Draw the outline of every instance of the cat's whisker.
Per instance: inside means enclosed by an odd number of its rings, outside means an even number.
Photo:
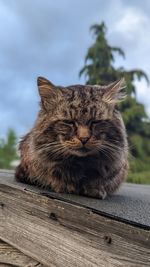
[[[109,142],[105,142],[107,141],[103,142],[103,146],[104,145],[115,150],[122,150],[122,147],[119,146],[111,143]]]
[[[48,155],[52,157],[54,159],[56,159],[60,157],[61,156],[67,155],[66,151],[67,153],[67,151],[66,147],[63,146],[56,149],[52,150],[51,149],[48,153]]]
[[[38,150],[42,150],[41,149],[45,150],[49,150],[57,148],[61,148],[59,147],[64,146],[62,144],[59,143],[53,144],[48,145],[45,147],[46,146],[38,147]]]
[[[113,153],[109,153],[111,152],[105,149],[106,148],[101,148],[100,151],[101,152],[108,158],[111,160],[111,161],[115,159],[114,155],[111,154]]]
[[[119,143],[117,144],[109,143],[109,145],[118,149],[122,149],[121,150],[125,148],[128,148],[128,145],[126,144],[120,145]]]
[[[67,150],[64,144],[61,144],[57,142],[52,142],[50,143],[45,146],[44,145],[39,147],[38,150],[39,152],[40,150],[40,154],[44,155],[42,154],[45,154],[46,159],[48,155],[50,157],[54,160],[60,157],[61,156],[63,156],[67,154],[67,152],[66,154]],[[46,151],[46,155],[45,153]]]
[[[111,161],[115,158],[113,157],[112,156],[109,152],[108,154],[108,151],[101,146],[100,147],[98,146],[94,148],[94,151],[98,153],[103,153],[104,155],[105,156],[111,160]]]
[[[117,159],[117,164],[119,165],[122,161],[121,157],[117,156],[114,154],[113,154],[109,151],[105,149],[103,150],[105,154],[108,159],[115,162]]]

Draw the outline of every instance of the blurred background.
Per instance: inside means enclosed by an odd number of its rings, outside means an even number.
[[[124,103],[119,104],[127,129],[130,148],[130,172],[128,178],[128,182],[143,183],[150,183],[150,87],[149,83],[150,75],[149,53],[150,49],[150,0],[111,0],[107,1],[99,0],[58,0],[53,1],[51,0],[0,0],[0,168],[14,168],[18,162],[18,158],[16,152],[16,145],[19,139],[31,128],[36,117],[39,99],[36,82],[37,76],[43,76],[51,80],[54,84],[64,86],[78,83],[101,84],[106,84],[124,76],[126,80],[128,97]]]

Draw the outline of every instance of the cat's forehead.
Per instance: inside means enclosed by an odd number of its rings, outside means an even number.
[[[65,113],[65,116],[80,120],[84,120],[97,117],[103,116],[107,116],[107,112],[108,110],[103,102],[101,98],[102,92],[98,87],[94,86],[86,85],[87,86],[79,85],[74,85],[68,87],[63,90],[64,94],[64,101],[62,101],[62,106],[61,111],[62,117]]]
[[[68,93],[68,97],[70,96],[73,102],[74,101],[85,101],[89,100],[94,101],[98,101],[100,98],[103,92],[103,91],[102,87],[98,86],[86,85],[71,85],[73,86],[66,87],[66,96]]]

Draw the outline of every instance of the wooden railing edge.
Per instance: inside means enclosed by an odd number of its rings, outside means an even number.
[[[12,186],[4,181],[0,183],[1,203],[0,215],[2,219],[0,222],[0,238],[6,242],[19,250],[26,255],[47,266],[67,266],[65,267],[78,266],[149,266],[150,262],[150,256],[149,252],[150,244],[150,232],[124,223],[113,220],[95,213],[88,209],[74,205],[70,203],[56,199],[49,198],[40,194],[39,190],[24,190],[25,187],[17,184]],[[6,177],[11,173],[6,171]]]

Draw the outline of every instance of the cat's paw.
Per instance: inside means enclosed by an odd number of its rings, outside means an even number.
[[[71,184],[67,184],[67,193],[76,193],[76,188],[74,184],[70,183]]]
[[[21,165],[20,163],[16,168],[15,173],[15,177],[18,182],[26,183],[28,179],[27,180],[28,175],[28,171],[26,167]]]
[[[89,188],[91,189],[84,188],[83,192],[81,194],[85,195],[86,196],[93,197],[94,198],[105,199],[107,195],[107,193],[104,188],[97,189]]]
[[[71,183],[66,184],[65,182],[61,181],[61,182],[58,180],[53,178],[53,181],[52,181],[50,186],[53,191],[57,193],[76,193],[76,190],[75,185],[74,185]]]
[[[107,194],[105,190],[99,190],[99,198],[101,199],[105,199],[107,196]]]

